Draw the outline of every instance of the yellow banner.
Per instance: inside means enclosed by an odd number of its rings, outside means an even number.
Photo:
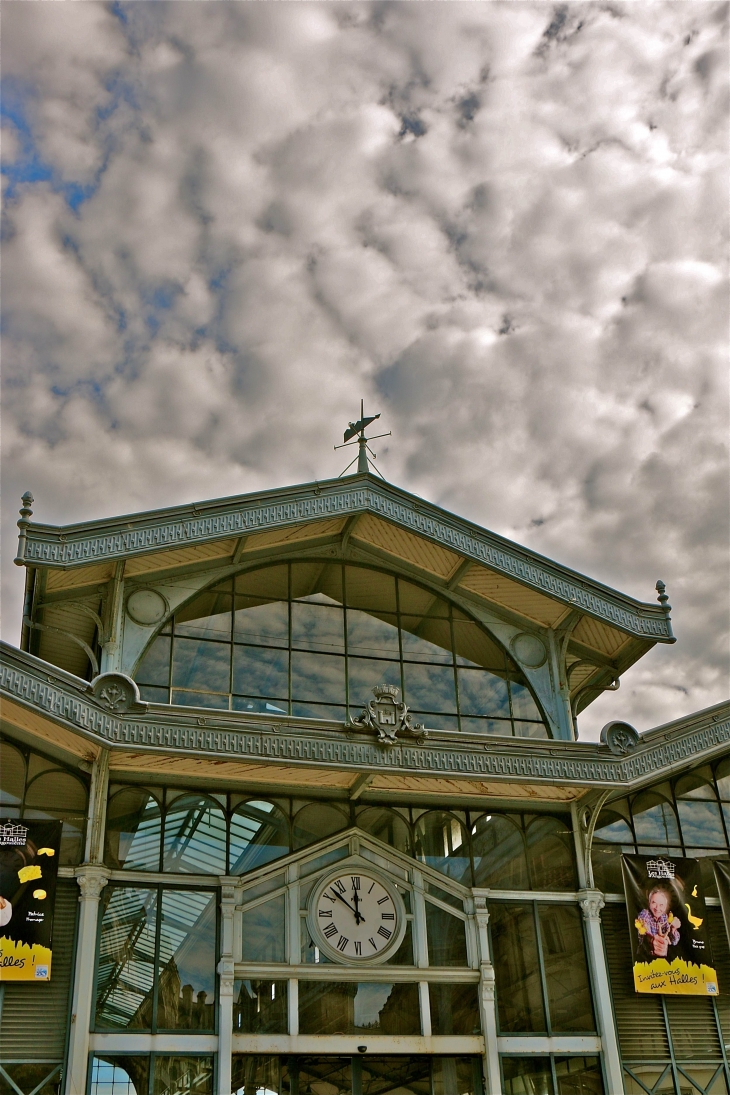
[[[718,985],[716,971],[705,964],[697,965],[678,957],[669,962],[663,958],[656,958],[649,962],[638,962],[633,965],[635,991],[641,993],[655,993],[689,995],[718,995]]]
[[[45,981],[50,979],[52,953],[50,949],[38,944],[29,945],[23,942],[18,942],[8,938],[0,938],[0,981],[20,980],[25,981],[32,980]]]

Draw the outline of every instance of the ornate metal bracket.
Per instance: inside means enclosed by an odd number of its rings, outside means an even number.
[[[420,724],[414,724],[406,703],[400,701],[400,689],[394,686],[384,684],[373,687],[374,700],[371,699],[359,718],[350,718],[351,725],[359,729],[368,729],[376,731],[378,743],[388,747],[396,744],[398,732],[404,733],[423,741],[428,735],[428,731]]]

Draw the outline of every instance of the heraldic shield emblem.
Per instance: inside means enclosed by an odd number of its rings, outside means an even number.
[[[370,700],[360,717],[351,719],[352,726],[362,729],[367,728],[376,731],[378,743],[388,746],[396,744],[398,732],[402,732],[420,737],[426,737],[428,733],[421,724],[414,724],[406,704],[400,701],[400,689],[394,686],[385,684],[373,687],[374,700]]]

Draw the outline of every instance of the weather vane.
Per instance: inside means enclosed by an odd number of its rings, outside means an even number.
[[[357,473],[367,473],[370,467],[384,480],[384,477],[372,462],[376,459],[376,455],[369,447],[368,442],[381,437],[391,436],[391,431],[378,435],[369,438],[365,436],[365,430],[369,424],[380,418],[380,413],[372,416],[366,417],[364,413],[364,401],[361,400],[360,419],[356,422],[350,422],[344,434],[344,444],[333,446],[336,450],[356,444],[358,445],[358,454],[341,473],[339,477],[345,474],[357,460]],[[358,435],[356,441],[350,440]]]

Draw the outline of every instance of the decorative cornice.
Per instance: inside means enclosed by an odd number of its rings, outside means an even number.
[[[94,562],[114,560],[295,525],[305,521],[370,512],[577,609],[648,641],[674,642],[668,615],[662,606],[639,602],[531,551],[369,475],[318,483],[68,526],[55,526],[26,522],[23,531],[24,548],[16,560],[19,564],[68,568]]]
[[[427,745],[398,743],[387,750],[336,725],[318,725],[289,719],[275,723],[238,713],[151,705],[143,713],[133,709],[120,716],[102,708],[90,685],[4,643],[0,668],[0,693],[63,726],[112,748],[184,753],[219,758],[312,767],[496,780],[607,786],[628,789],[689,760],[716,753],[721,746],[730,746],[730,704],[694,715],[688,728],[679,724],[671,734],[664,728],[644,736],[629,755],[617,756],[596,744],[522,739],[478,738],[432,731]]]

